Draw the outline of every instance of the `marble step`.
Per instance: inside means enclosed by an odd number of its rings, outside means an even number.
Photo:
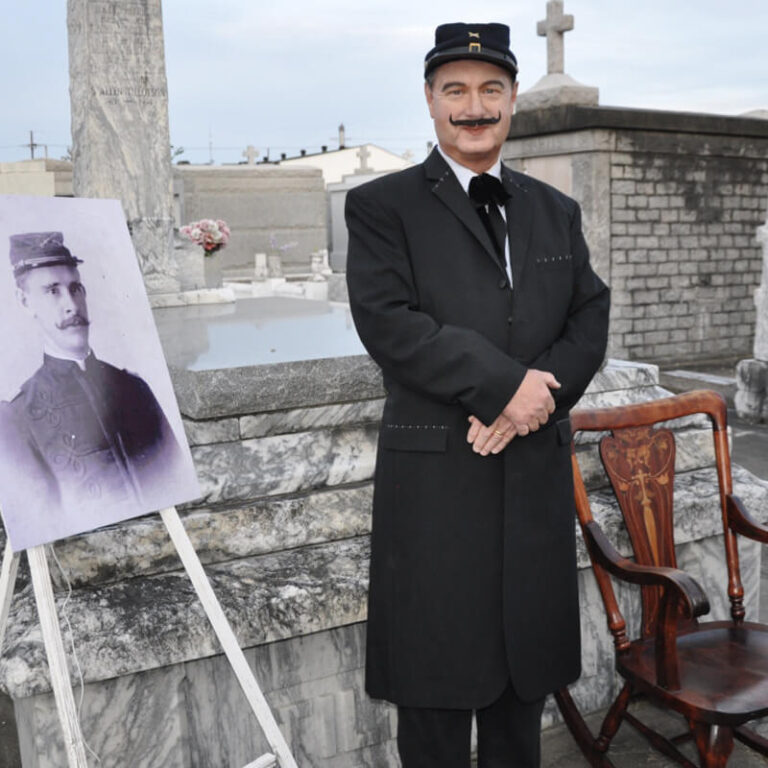
[[[69,597],[59,593],[56,598],[66,649],[73,645],[86,683],[216,655],[222,651],[185,572],[177,571],[73,590]],[[244,648],[364,621],[370,539],[365,536],[209,566],[207,574],[239,641]],[[14,597],[0,664],[0,686],[15,699],[51,690],[41,633],[30,587]]]

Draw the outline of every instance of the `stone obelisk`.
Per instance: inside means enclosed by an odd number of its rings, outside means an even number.
[[[177,268],[173,254],[172,186],[164,44],[160,0],[68,0],[68,24],[74,194],[79,197],[107,197],[121,199],[149,294],[178,291]]]

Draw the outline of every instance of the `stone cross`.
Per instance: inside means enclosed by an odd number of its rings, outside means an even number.
[[[371,154],[366,145],[362,145],[357,151],[357,155],[360,160],[360,165],[356,172],[364,173],[370,170],[367,161]]]
[[[548,74],[557,74],[564,73],[564,33],[574,28],[574,19],[572,15],[563,15],[563,0],[548,0],[546,8],[546,19],[537,23],[537,35],[547,37],[547,68]]]
[[[247,164],[251,165],[255,163],[255,160],[258,155],[258,150],[252,145],[248,145],[244,151],[242,152],[242,156],[247,158]]]

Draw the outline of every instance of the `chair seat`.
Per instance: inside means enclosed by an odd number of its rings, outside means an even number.
[[[617,670],[625,678],[647,693],[664,700],[667,705],[685,714],[693,707],[700,712],[700,720],[713,724],[735,726],[768,713],[768,626],[752,623],[736,626],[730,621],[702,623],[678,636],[677,643],[681,690],[669,691],[656,684],[655,649],[655,637],[633,642],[628,650],[617,657]]]

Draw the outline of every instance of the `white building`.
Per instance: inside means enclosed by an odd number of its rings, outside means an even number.
[[[413,164],[410,160],[375,145],[369,143],[360,146],[350,147],[343,147],[333,150],[328,150],[318,153],[302,155],[279,160],[279,164],[284,166],[297,165],[309,166],[321,169],[325,184],[341,182],[344,176],[348,176],[356,173],[366,174],[400,170]]]

